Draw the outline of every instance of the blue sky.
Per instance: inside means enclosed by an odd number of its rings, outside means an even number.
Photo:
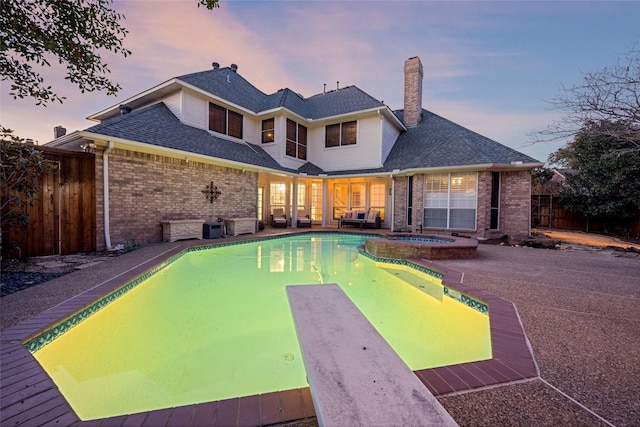
[[[14,129],[19,136],[33,139],[42,145],[52,139],[54,126],[63,125],[69,132],[84,129],[92,125],[85,117],[175,76],[208,69],[214,60],[224,66],[236,63],[240,74],[267,94],[287,87],[307,97],[322,92],[325,82],[328,90],[353,84],[394,109],[403,108],[403,63],[410,57],[419,56],[424,66],[423,103],[424,108],[542,161],[564,142],[529,144],[532,132],[542,129],[561,117],[561,112],[551,110],[548,101],[559,95],[561,87],[580,83],[584,73],[599,70],[614,63],[640,41],[640,2],[454,1],[246,1],[220,0],[221,7],[212,12],[196,7],[197,0],[146,1],[114,1],[113,7],[127,18],[123,23],[130,32],[124,44],[133,54],[126,58],[111,54],[103,55],[111,70],[111,77],[124,88],[117,97],[96,93],[82,94],[64,81],[64,69],[57,67],[45,69],[43,75],[58,93],[67,97],[65,103],[39,107],[31,100],[14,100],[10,97],[7,82],[2,82],[0,112],[2,125]]]

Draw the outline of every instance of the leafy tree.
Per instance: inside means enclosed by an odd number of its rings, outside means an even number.
[[[559,164],[574,171],[567,175],[566,187],[560,192],[560,198],[566,208],[591,218],[600,218],[606,222],[611,232],[616,228],[627,228],[630,220],[636,218],[640,209],[640,154],[633,148],[640,144],[640,139],[631,141],[615,136],[628,133],[623,124],[607,122],[586,124],[573,141],[549,156],[549,162]]]
[[[46,159],[42,153],[32,145],[24,144],[21,139],[13,135],[12,129],[0,128],[0,183],[2,190],[0,201],[0,222],[1,226],[10,225],[18,225],[26,227],[28,220],[26,209],[27,205],[33,205],[40,189],[39,182],[41,175],[56,170],[56,164]]]
[[[67,68],[66,79],[78,86],[81,92],[105,91],[112,96],[122,88],[108,78],[109,68],[99,55],[103,50],[128,56],[132,53],[123,47],[123,41],[128,32],[120,23],[124,16],[110,8],[111,0],[1,0],[0,5],[0,78],[11,82],[11,95],[15,98],[32,97],[38,106],[57,101],[61,102],[66,98],[57,94],[36,69],[51,66],[50,61],[56,61]],[[198,5],[211,9],[218,7],[218,0],[198,0]]]
[[[556,140],[562,140],[575,136],[577,132],[588,133],[595,138],[602,137],[613,137],[625,142],[617,150],[640,152],[640,49],[633,49],[612,66],[606,66],[602,70],[585,74],[582,83],[562,88],[561,95],[551,101],[552,107],[566,112],[562,119],[550,125],[547,129],[537,132],[533,142]],[[611,123],[617,123],[622,126],[607,126]],[[593,124],[585,128],[583,124]]]
[[[112,0],[0,0],[0,80],[11,82],[11,95],[15,98],[32,98],[38,106],[57,101],[62,103],[65,97],[57,94],[46,82],[38,70],[51,66],[51,61],[56,61],[67,68],[66,79],[78,86],[81,92],[105,91],[111,96],[122,88],[108,78],[109,68],[99,55],[104,51],[122,54],[126,57],[132,53],[123,47],[123,41],[128,32],[120,23],[124,16],[110,8]],[[10,130],[0,125],[1,146],[0,157],[2,196],[0,200],[0,224],[27,224],[28,218],[25,209],[27,204],[33,204],[39,190],[38,185],[40,176],[54,169],[54,165],[46,160],[40,151],[26,144]],[[197,0],[198,7],[203,6],[210,10],[219,7],[218,0]],[[0,231],[0,245],[3,236]]]

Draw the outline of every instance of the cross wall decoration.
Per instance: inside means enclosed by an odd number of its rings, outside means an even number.
[[[204,190],[202,190],[202,192],[205,196],[205,197],[211,204],[222,194],[221,192],[216,185],[215,186],[212,180],[209,185],[206,186]]]

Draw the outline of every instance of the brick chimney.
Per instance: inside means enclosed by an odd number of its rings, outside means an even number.
[[[54,139],[56,139],[58,138],[66,135],[66,128],[65,128],[60,125],[59,125],[55,127],[54,128]]]
[[[423,67],[419,57],[412,57],[405,61],[404,68],[404,122],[405,126],[410,127],[417,126],[421,118],[422,110],[422,91]]]

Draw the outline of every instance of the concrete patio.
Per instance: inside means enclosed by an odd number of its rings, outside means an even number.
[[[460,425],[637,425],[640,418],[640,331],[640,259],[637,255],[580,246],[558,251],[494,245],[479,245],[477,259],[437,261],[444,266],[464,273],[463,282],[515,303],[540,369],[540,377],[530,381],[450,396],[440,396],[438,400]],[[192,245],[196,242],[175,242],[148,246],[91,266],[43,284],[3,297],[0,301],[2,330],[6,329],[171,249]],[[268,230],[279,233],[291,230]]]

